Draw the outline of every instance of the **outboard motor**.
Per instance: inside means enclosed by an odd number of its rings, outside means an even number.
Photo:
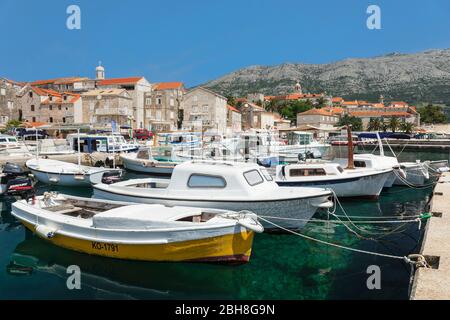
[[[119,171],[108,171],[102,174],[102,183],[105,184],[112,184],[120,181],[121,179],[121,172]]]
[[[7,162],[3,168],[3,173],[9,176],[14,177],[25,174],[24,170],[18,165],[16,164]]]
[[[305,154],[301,153],[300,154],[299,152],[298,157],[299,162],[303,162],[307,159],[306,158]]]
[[[32,179],[28,177],[16,177],[9,180],[6,185],[6,194],[10,196],[18,197],[24,199],[28,199],[34,195],[34,188]]]

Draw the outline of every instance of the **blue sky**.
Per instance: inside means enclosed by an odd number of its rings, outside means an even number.
[[[85,76],[94,77],[94,69],[100,59],[105,67],[107,77],[144,76],[152,82],[169,81],[183,81],[189,86],[197,85],[243,67],[256,64],[273,65],[286,62],[325,63],[352,57],[369,57],[394,52],[410,53],[435,48],[450,48],[450,1],[446,0],[386,0],[317,0],[313,1],[299,0],[185,0],[157,1],[51,0],[30,1],[16,0],[0,0],[0,76],[22,81],[69,76]],[[366,9],[371,4],[380,5],[382,15],[382,30],[369,30],[366,26]],[[66,25],[66,7],[76,3],[81,9],[81,30],[67,30]]]

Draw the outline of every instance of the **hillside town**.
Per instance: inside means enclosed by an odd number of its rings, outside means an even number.
[[[133,129],[146,129],[153,132],[188,131],[202,131],[228,136],[251,129],[265,129],[282,130],[310,126],[320,129],[328,129],[337,125],[343,117],[360,118],[363,130],[367,130],[374,119],[385,124],[394,118],[400,123],[409,123],[416,128],[420,126],[420,115],[414,106],[402,101],[385,102],[382,95],[377,102],[359,101],[346,101],[340,97],[334,97],[324,93],[305,93],[300,83],[293,83],[291,95],[267,96],[261,93],[250,94],[245,97],[235,97],[231,99],[204,87],[186,88],[183,82],[176,81],[172,82],[152,83],[142,76],[118,78],[107,78],[105,68],[100,65],[95,68],[95,78],[83,77],[70,77],[22,82],[1,78],[0,83],[0,127],[4,127],[12,120],[21,122],[27,127],[78,125],[88,124],[97,128],[126,127]],[[305,102],[311,104],[309,110],[297,113],[295,119],[289,119],[273,109],[274,104]]]

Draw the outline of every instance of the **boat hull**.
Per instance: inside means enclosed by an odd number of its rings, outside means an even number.
[[[115,192],[110,189],[107,191],[94,186],[94,197],[104,199],[118,201],[153,204],[162,204],[168,206],[177,206],[198,207],[220,209],[236,211],[248,210],[285,228],[292,229],[302,229],[310,219],[311,219],[318,209],[318,205],[328,201],[329,196],[322,196],[307,198],[298,198],[282,200],[252,201],[228,201],[198,200],[160,198],[120,193]],[[262,221],[265,230],[274,229],[278,229],[273,224]],[[298,220],[289,220],[291,219],[300,219]]]
[[[327,188],[332,189],[338,198],[362,198],[377,199],[379,196],[384,186],[387,179],[391,177],[392,172],[385,172],[381,173],[360,177],[353,177],[338,179],[332,179],[321,181],[277,181],[278,185],[285,187],[295,186],[296,187],[310,187]]]
[[[254,233],[250,230],[236,234],[230,234],[214,237],[202,239],[177,242],[166,244],[120,244],[108,242],[79,239],[69,237],[57,234],[54,238],[46,240],[57,246],[87,254],[119,259],[148,261],[169,262],[195,261],[202,262],[218,262],[243,263],[248,262],[251,254]],[[36,227],[29,223],[22,222],[28,229],[34,232]]]
[[[82,175],[78,175],[62,173],[55,173],[45,172],[29,168],[29,169],[36,179],[41,182],[46,184],[62,186],[71,187],[83,187],[90,186],[93,184],[97,184],[102,182],[102,178],[103,174],[109,170],[100,171],[95,173],[88,174]]]
[[[124,157],[122,157],[122,161],[124,166],[127,170],[143,173],[158,175],[170,176],[172,173],[175,166],[168,165],[164,164],[147,165],[147,166],[143,163],[135,160],[131,160]]]
[[[394,182],[394,185],[405,186],[409,185],[416,186],[422,186],[425,184],[429,177],[428,172],[428,170],[423,167],[424,166],[418,164],[418,165],[406,167],[402,169],[404,170],[406,177],[402,179],[398,178],[397,176]]]

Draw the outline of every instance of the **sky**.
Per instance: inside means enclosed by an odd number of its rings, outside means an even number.
[[[95,68],[100,61],[105,68],[107,77],[145,76],[150,82],[183,81],[188,87],[197,85],[251,65],[275,65],[287,62],[294,63],[327,63],[353,57],[372,57],[394,52],[411,53],[440,48],[450,48],[450,0],[371,0],[314,0],[183,0],[159,1],[149,0],[84,0],[80,1],[72,0],[0,0],[0,76],[19,81],[28,81],[70,76],[80,76],[95,77]],[[368,30],[366,23],[369,16],[366,11],[369,5],[378,5],[381,10],[381,30]],[[66,22],[70,15],[65,12],[70,5],[77,5],[81,12],[81,30],[67,29]]]

